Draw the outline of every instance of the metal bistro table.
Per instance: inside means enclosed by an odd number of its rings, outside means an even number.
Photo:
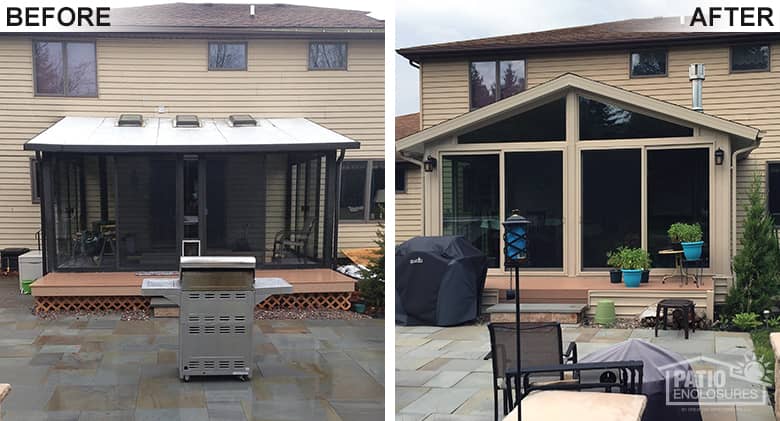
[[[254,359],[252,333],[254,325],[254,310],[256,305],[271,295],[292,293],[292,286],[281,278],[255,278],[255,257],[181,257],[179,279],[143,279],[142,294],[146,296],[163,296],[180,306],[178,363],[180,380],[189,381],[190,376],[225,375],[239,376],[243,381],[251,378]]]
[[[684,269],[683,260],[684,250],[665,249],[658,252],[659,255],[673,255],[675,260],[675,270],[672,274],[666,275],[662,278],[662,282],[664,285],[666,280],[676,277],[680,277],[680,285],[682,288],[684,280],[686,286],[688,283],[688,278],[693,278],[698,287],[698,280],[695,275],[688,274]]]

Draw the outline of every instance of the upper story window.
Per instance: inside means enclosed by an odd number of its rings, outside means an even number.
[[[735,72],[769,71],[770,67],[770,47],[767,45],[741,45],[731,47],[730,71]]]
[[[471,109],[476,109],[513,95],[524,90],[526,86],[525,65],[525,60],[497,60],[493,61],[477,61],[471,62],[469,71],[471,104]]]
[[[90,97],[97,96],[97,72],[95,42],[64,42],[34,41],[33,46],[33,58],[35,89],[35,94],[42,96],[57,96]]]
[[[347,46],[347,42],[311,42],[309,45],[309,70],[346,70],[348,66]]]
[[[247,70],[247,44],[240,42],[209,42],[208,70]]]
[[[630,56],[630,77],[667,76],[667,52],[664,50],[650,50],[644,51],[632,52]]]

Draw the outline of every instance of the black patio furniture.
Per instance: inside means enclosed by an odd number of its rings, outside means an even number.
[[[299,230],[289,229],[281,230],[275,234],[272,258],[275,262],[283,258],[290,254],[292,254],[297,257],[300,262],[305,262],[306,254],[306,250],[316,222],[315,218],[308,218],[304,221],[303,228]]]
[[[574,342],[569,343],[566,352],[562,352],[563,343],[561,325],[557,322],[521,322],[520,327],[521,353],[521,367],[542,367],[577,362],[577,348]],[[494,415],[496,420],[499,420],[498,403],[498,393],[502,390],[503,398],[503,414],[507,415],[513,406],[507,398],[512,391],[507,391],[505,380],[506,372],[511,369],[516,371],[517,364],[516,341],[516,324],[512,322],[489,323],[491,352],[485,358],[491,358],[493,371]],[[552,382],[566,382],[562,371],[558,376],[538,372],[534,380],[540,384]]]
[[[684,330],[686,341],[689,337],[689,328],[695,333],[695,304],[692,300],[678,299],[665,299],[658,302],[656,310],[656,321],[654,331],[655,336],[657,337],[659,325],[663,325],[663,330],[667,329],[668,310],[671,309],[674,315],[674,310],[680,310],[681,314],[681,325]]]

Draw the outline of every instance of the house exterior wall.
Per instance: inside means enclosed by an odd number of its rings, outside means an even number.
[[[33,154],[22,149],[24,143],[64,116],[116,116],[122,113],[141,113],[147,116],[170,116],[185,113],[214,118],[224,118],[230,114],[248,113],[258,117],[304,117],[362,143],[360,149],[347,151],[347,159],[382,159],[384,139],[384,44],[382,39],[348,40],[348,71],[308,71],[308,39],[247,39],[247,71],[208,71],[207,55],[208,39],[148,39],[96,38],[98,98],[70,98],[34,96],[32,38],[23,36],[2,36],[0,40],[0,247],[36,247],[34,233],[40,229],[39,205],[31,202],[29,160]],[[339,248],[372,246],[374,224],[349,223],[340,225]],[[156,114],[160,105],[167,107],[165,114]],[[56,40],[56,37],[35,37],[44,40]]]
[[[780,69],[773,65],[770,71],[741,73],[729,73],[729,44],[672,47],[668,49],[668,76],[661,77],[629,78],[629,49],[577,53],[518,56],[526,59],[527,85],[530,88],[565,73],[572,73],[659,99],[688,107],[691,105],[691,85],[688,79],[688,66],[693,63],[704,63],[706,67],[706,79],[703,84],[703,106],[705,112],[766,131],[760,147],[751,153],[748,159],[739,162],[737,168],[737,236],[741,234],[748,187],[755,172],[763,174],[768,160],[777,160],[780,153],[780,114]],[[439,61],[422,61],[421,66],[421,122],[424,129],[469,111],[468,59]],[[780,44],[772,42],[770,57],[780,55]]]
[[[421,211],[423,194],[422,189],[422,168],[413,164],[404,164],[402,167],[396,166],[397,170],[401,170],[405,171],[406,177],[406,190],[402,192],[396,192],[396,226],[395,231],[397,245],[416,236],[422,235],[423,227],[423,220]]]

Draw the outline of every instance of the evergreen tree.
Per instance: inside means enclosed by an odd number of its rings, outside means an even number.
[[[368,306],[372,306],[379,309],[384,307],[385,288],[385,249],[384,224],[380,222],[377,230],[375,243],[379,249],[370,260],[369,264],[365,269],[361,269],[360,274],[361,279],[357,285],[360,295]],[[381,214],[380,219],[384,217],[383,213],[380,209]]]
[[[735,279],[726,299],[724,310],[725,316],[730,317],[737,313],[746,312],[760,313],[764,310],[772,307],[776,300],[776,296],[780,288],[780,249],[775,232],[774,221],[767,211],[761,184],[761,177],[756,173],[749,194],[749,202],[746,208],[746,215],[742,237],[740,241],[741,247],[734,258],[733,264]]]

